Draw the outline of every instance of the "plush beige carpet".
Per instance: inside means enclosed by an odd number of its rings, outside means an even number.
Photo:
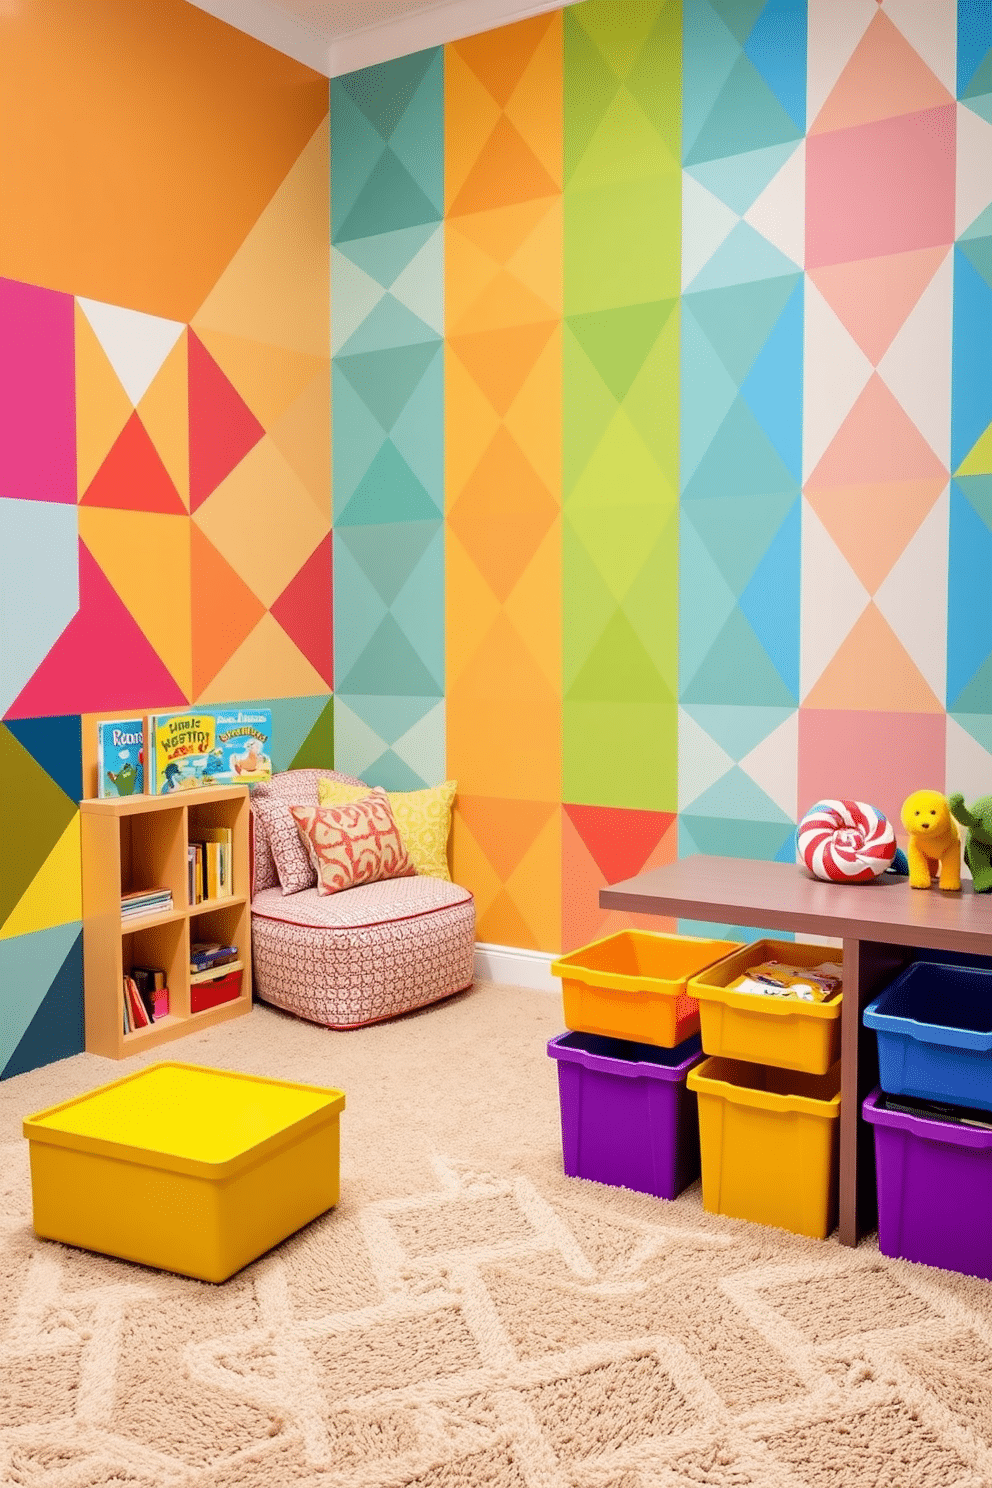
[[[992,1484],[992,1286],[882,1257],[870,1242],[853,1251],[703,1214],[698,1184],[673,1204],[562,1177],[555,1071],[544,1045],[562,1027],[555,997],[482,983],[443,1006],[349,1035],[316,1029],[269,1009],[168,1048],[167,1057],[344,1087],[340,1207],[219,1288],[35,1240],[30,1227],[29,1173],[20,1117],[134,1068],[85,1055],[0,1084],[0,1483],[27,1488],[402,1488],[975,1488]]]

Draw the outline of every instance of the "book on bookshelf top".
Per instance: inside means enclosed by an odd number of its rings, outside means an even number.
[[[124,720],[107,720],[97,722],[97,789],[99,798],[120,797],[143,794],[145,790],[145,738],[143,717]]]

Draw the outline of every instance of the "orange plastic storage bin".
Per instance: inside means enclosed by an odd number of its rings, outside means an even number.
[[[688,979],[739,948],[739,942],[676,936],[630,929],[604,938],[560,958],[551,965],[551,972],[561,978],[565,1020],[567,1029],[672,1048],[700,1030],[699,1005],[686,991]]]
[[[703,1051],[708,1055],[742,1060],[818,1075],[825,1074],[840,1057],[840,1041],[842,993],[828,1002],[816,1004],[731,990],[728,984],[761,962],[775,960],[808,968],[839,957],[840,953],[824,946],[762,940],[745,946],[691,979],[687,991],[699,1001]]]

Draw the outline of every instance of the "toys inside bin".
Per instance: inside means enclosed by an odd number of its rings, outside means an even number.
[[[770,959],[750,968],[743,974],[728,984],[727,990],[789,1000],[820,1004],[831,1001],[839,995],[842,989],[842,968],[840,963],[825,961],[814,967],[804,967]]]

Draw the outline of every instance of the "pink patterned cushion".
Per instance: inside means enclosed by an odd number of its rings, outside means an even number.
[[[332,807],[294,805],[289,808],[315,871],[318,890],[321,894],[331,894],[359,885],[381,880],[412,876],[414,868],[403,844],[385,790],[378,789],[358,801]]]
[[[297,830],[297,826],[288,804],[278,798],[260,800],[252,804],[256,817],[263,827],[283,894],[292,894],[314,886],[317,881],[316,871]]]
[[[281,800],[285,804],[318,805],[319,780],[326,778],[354,786],[363,784],[357,778],[323,768],[303,768],[276,772],[269,781],[257,784],[251,788],[252,824],[252,894],[274,887],[280,881],[264,825],[257,807],[263,801]],[[310,877],[309,884],[315,884],[315,878]]]

